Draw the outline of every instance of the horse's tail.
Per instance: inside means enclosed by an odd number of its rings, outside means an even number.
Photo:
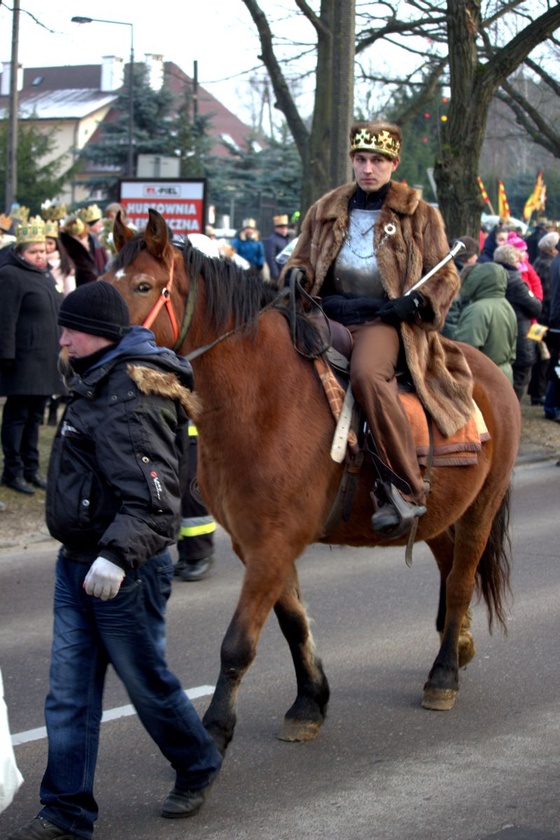
[[[488,625],[491,633],[494,616],[498,621],[507,635],[506,616],[506,610],[507,604],[511,597],[510,575],[511,569],[510,558],[511,554],[510,519],[511,485],[509,485],[503,498],[500,506],[493,520],[487,543],[477,568],[477,585],[479,592],[486,604],[488,611]]]

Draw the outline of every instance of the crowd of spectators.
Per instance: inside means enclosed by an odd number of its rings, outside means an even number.
[[[459,237],[466,245],[455,260],[461,279],[460,292],[451,307],[442,331],[446,336],[475,346],[495,361],[510,379],[520,402],[527,397],[533,405],[543,405],[545,418],[560,422],[560,380],[558,375],[560,344],[560,271],[559,232],[556,225],[540,222],[526,235],[508,228],[507,224],[499,224],[489,230],[481,229],[481,244],[469,236]]]

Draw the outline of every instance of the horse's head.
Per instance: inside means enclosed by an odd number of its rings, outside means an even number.
[[[184,286],[184,273],[181,252],[171,244],[167,223],[158,212],[150,209],[147,226],[141,233],[135,233],[124,224],[119,211],[114,223],[113,240],[118,255],[102,279],[115,286],[129,305],[131,324],[144,324],[154,331],[158,343],[172,348],[178,337],[178,322],[184,308],[180,293],[176,295],[175,290],[179,285]],[[167,308],[167,314],[158,315],[161,308]]]

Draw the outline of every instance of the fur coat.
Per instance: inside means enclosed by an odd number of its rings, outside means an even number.
[[[443,326],[448,309],[459,288],[460,281],[452,259],[420,289],[433,308],[434,316],[432,321],[420,323],[402,323],[400,329],[408,366],[419,397],[443,435],[450,436],[465,424],[472,413],[472,376],[466,360],[459,346],[441,336],[437,331]],[[406,186],[392,181],[373,232],[378,264],[387,296],[391,299],[399,297],[445,256],[449,249],[441,216],[435,208],[418,198],[416,191]],[[329,269],[336,257],[347,234],[349,215],[348,204],[356,186],[352,183],[337,188],[326,194],[311,206],[303,222],[300,236],[282,275],[290,268],[299,267],[305,271],[307,290],[314,296],[319,295]]]

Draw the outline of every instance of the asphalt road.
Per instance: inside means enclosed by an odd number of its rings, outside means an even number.
[[[272,616],[266,626],[255,663],[241,686],[238,726],[220,776],[203,811],[190,821],[161,820],[158,808],[173,780],[173,774],[127,706],[128,698],[112,674],[107,684],[105,708],[121,715],[103,725],[96,790],[101,812],[95,835],[98,840],[143,840],[148,838],[204,840],[429,840],[560,840],[560,676],[558,648],[560,613],[558,488],[560,472],[553,459],[517,468],[514,486],[514,596],[507,639],[499,631],[489,636],[482,604],[473,610],[477,657],[461,674],[461,690],[453,712],[429,712],[420,707],[422,688],[439,644],[434,627],[437,592],[436,566],[424,545],[415,547],[413,568],[406,568],[403,549],[356,550],[313,546],[299,562],[301,582],[332,691],[329,716],[316,742],[288,745],[274,736],[294,696],[295,684],[287,648]],[[54,543],[20,554],[0,553],[0,659],[18,761],[26,780],[14,802],[0,818],[0,839],[38,811],[38,788],[46,758],[42,709],[48,676]],[[242,568],[219,533],[217,565],[211,579],[195,584],[175,583],[169,611],[169,662],[186,687],[203,693],[194,703],[202,714],[218,672],[219,645],[236,603]]]

